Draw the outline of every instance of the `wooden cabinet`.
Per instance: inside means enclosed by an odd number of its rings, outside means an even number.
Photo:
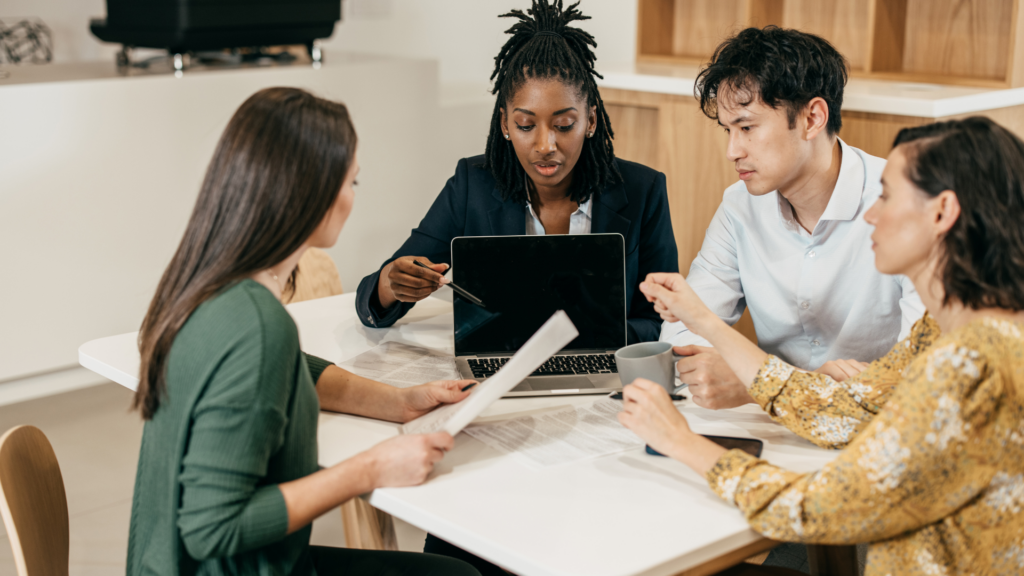
[[[771,24],[817,34],[830,41],[849,61],[852,75],[884,79],[991,87],[1024,87],[1024,28],[1019,0],[639,0],[638,61],[696,64],[706,62],[722,40],[748,26],[762,27]]]

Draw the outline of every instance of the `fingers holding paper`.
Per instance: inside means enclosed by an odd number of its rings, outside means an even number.
[[[476,380],[439,380],[401,390],[404,413],[404,418],[403,422],[407,422],[431,411],[441,405],[458,403],[470,395],[469,385],[476,384]]]
[[[436,463],[443,459],[445,453],[454,447],[453,437],[444,431],[427,434],[401,435],[378,444],[365,453],[371,463],[370,468],[375,478],[374,487],[390,487],[413,486],[423,483],[432,471]]]
[[[623,389],[623,411],[618,414],[619,422],[639,436],[653,449],[670,456],[675,452],[678,442],[690,432],[690,428],[685,418],[676,408],[665,389],[655,383],[645,379],[638,379]]]

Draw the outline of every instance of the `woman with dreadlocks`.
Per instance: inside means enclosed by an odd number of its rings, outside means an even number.
[[[649,272],[674,272],[678,270],[677,250],[669,215],[665,176],[655,170],[614,157],[612,128],[596,84],[594,37],[569,23],[589,19],[577,9],[578,3],[563,8],[562,0],[533,0],[531,9],[501,15],[518,20],[507,32],[511,36],[495,59],[493,94],[497,96],[484,155],[460,160],[455,172],[413,234],[381,268],[361,281],[357,294],[357,308],[361,322],[370,327],[390,327],[412,307],[448,281],[442,275],[450,266],[450,243],[454,237],[471,236],[618,233],[625,238],[628,330],[628,342],[658,340],[662,320],[636,287]],[[416,266],[414,260],[430,264],[430,270]]]

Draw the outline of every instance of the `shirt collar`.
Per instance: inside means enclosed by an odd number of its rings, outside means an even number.
[[[859,211],[864,190],[865,182],[865,170],[863,162],[858,154],[841,139],[837,139],[841,147],[842,155],[840,170],[835,187],[826,208],[819,221],[835,220],[840,221],[850,221],[854,219]],[[811,235],[796,222],[791,205],[788,200],[776,192],[778,202],[779,214],[785,226],[804,235]]]
[[[590,199],[578,205],[578,209],[571,214],[570,217],[582,214],[589,219],[592,219],[591,208],[593,196]],[[529,212],[533,218],[539,220],[539,219],[532,207],[532,204],[527,195],[527,207]]]
[[[859,155],[841,139],[838,139],[842,152],[842,157],[840,170],[836,185],[825,211],[819,220],[853,220],[856,216],[860,207],[864,189],[865,181],[864,165]]]

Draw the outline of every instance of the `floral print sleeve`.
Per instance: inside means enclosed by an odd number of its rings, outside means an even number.
[[[1024,328],[1023,324],[984,318],[942,337],[907,367],[906,374],[880,412],[836,459],[816,473],[802,474],[786,471],[736,450],[725,453],[707,475],[708,483],[722,498],[739,507],[755,530],[776,540],[828,544],[870,543],[867,574],[1024,574]]]
[[[843,448],[871,421],[884,405],[909,364],[938,338],[941,329],[927,312],[913,327],[908,337],[898,343],[886,356],[871,363],[869,367],[855,377],[839,382],[826,375],[798,370],[774,356],[769,355],[748,392],[770,417],[811,442],[826,448]]]

